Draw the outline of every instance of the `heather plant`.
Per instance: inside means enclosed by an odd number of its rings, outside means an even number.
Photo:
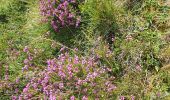
[[[75,0],[50,0],[52,1],[48,0],[40,0],[40,5],[41,15],[44,16],[43,22],[44,21],[48,21],[46,22],[50,21],[51,25],[56,32],[60,31],[63,28],[65,28],[70,27],[68,28],[74,27],[78,27],[80,23],[81,18],[79,13],[78,10],[78,4],[79,2]]]
[[[89,57],[91,58],[86,57],[82,57],[75,54],[71,55],[70,54],[66,52],[59,55],[58,58],[51,59],[47,61],[47,67],[43,70],[39,72],[34,76],[33,76],[27,84],[23,91],[18,97],[19,99],[23,98],[24,99],[48,99],[52,100],[59,99],[68,99],[75,100],[76,98],[84,100],[87,99],[94,98],[98,99],[105,98],[113,98],[113,94],[116,87],[114,84],[114,78],[116,77],[111,76],[111,77],[107,75],[108,70],[107,67],[99,67],[99,65],[98,61],[96,57]],[[63,52],[63,49],[60,50]]]

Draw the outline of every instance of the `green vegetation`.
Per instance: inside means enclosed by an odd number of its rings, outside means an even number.
[[[66,100],[80,100],[125,100],[170,100],[170,15],[170,0],[62,0],[64,1],[56,0],[0,0],[0,100],[40,100]]]

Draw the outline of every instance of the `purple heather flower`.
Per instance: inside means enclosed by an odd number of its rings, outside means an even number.
[[[52,0],[48,0],[48,3],[52,2],[50,1]]]
[[[12,100],[17,100],[17,96],[12,96]]]
[[[19,89],[17,87],[15,90],[15,93],[18,93],[19,91]]]
[[[110,82],[108,81],[104,84],[107,86],[108,86]]]
[[[78,48],[74,48],[74,51],[78,51]]]
[[[68,18],[73,18],[74,16],[74,14],[70,13],[69,14]]]
[[[75,100],[75,96],[71,96],[70,99],[71,100]]]
[[[63,83],[59,83],[59,88],[62,89],[64,88],[64,84]]]
[[[77,83],[79,85],[81,85],[83,83],[82,80],[79,79]]]
[[[27,70],[28,70],[28,67],[30,66],[26,65],[22,68],[22,71]]]
[[[76,21],[76,27],[78,27],[80,23],[81,19],[81,17],[78,17]]]
[[[25,52],[28,52],[28,47],[26,45],[23,51]]]
[[[25,87],[23,90],[24,94],[25,93],[28,91],[28,87]]]
[[[48,10],[47,13],[47,17],[50,17],[51,15],[51,10]]]
[[[63,3],[64,7],[67,7],[69,3],[67,2],[69,1],[66,1]]]
[[[86,61],[84,58],[82,61],[82,65],[83,65],[87,62]]]
[[[38,85],[37,87],[37,83],[35,83],[32,85],[34,89],[37,89]]]
[[[64,72],[60,71],[59,70],[58,74],[61,78],[65,78],[66,76]]]
[[[85,96],[83,96],[82,100],[87,100],[89,99]]]
[[[47,60],[47,63],[49,67],[51,64],[51,60]]]
[[[48,82],[50,78],[49,76],[46,76],[43,81],[46,83],[48,83]]]
[[[22,100],[22,98],[23,97],[19,96],[18,100]]]
[[[79,57],[77,56],[75,56],[74,60],[74,64],[78,64],[79,62]]]
[[[31,61],[33,60],[33,58],[29,53],[28,59]]]
[[[60,52],[64,50],[65,50],[66,47],[62,47],[60,50]]]
[[[78,26],[80,22],[78,21],[80,21],[79,18],[81,17],[79,17],[76,19],[77,14],[73,15],[74,9],[71,9],[73,8],[69,6],[74,6],[70,4],[75,3],[76,3],[76,0],[61,0],[57,3],[56,0],[45,1],[41,0],[40,1],[40,5],[41,15],[42,15],[48,20],[49,18],[53,18],[52,19],[55,23],[56,24],[51,24],[51,25],[56,32],[57,32],[61,29],[59,28],[66,27],[66,23],[67,25],[68,26],[77,25],[76,27]],[[58,18],[59,19],[54,19],[54,17]],[[56,6],[57,5],[57,8]]]
[[[68,65],[67,67],[68,71],[71,71],[72,69],[72,65]]]
[[[120,96],[119,100],[125,100],[125,97],[124,96]]]
[[[108,89],[107,88],[108,92],[110,92],[115,89],[116,89],[116,86],[114,85],[110,85]]]
[[[24,64],[28,64],[29,60],[27,59],[25,59],[24,62]]]
[[[56,100],[56,99],[55,95],[51,94],[50,93],[50,97],[49,100]]]
[[[97,72],[93,72],[92,76],[93,74],[93,78],[94,78],[99,75],[98,74]]]
[[[58,31],[58,27],[55,22],[56,21],[51,21],[51,25],[56,32]]]
[[[19,82],[19,79],[18,77],[15,81],[18,85]]]
[[[76,68],[74,68],[74,72],[77,72],[75,73],[79,72],[79,70],[76,66]]]

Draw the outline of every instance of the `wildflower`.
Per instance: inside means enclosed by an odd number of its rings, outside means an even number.
[[[18,93],[19,91],[19,89],[17,87],[15,90],[15,93]]]
[[[75,100],[75,96],[71,96],[70,99],[71,100]]]
[[[68,1],[65,1],[63,4],[65,8],[68,6]]]
[[[37,83],[34,83],[33,86],[34,89],[37,89],[38,85],[37,87]]]
[[[120,96],[119,100],[125,100],[125,97],[124,96]]]
[[[72,65],[69,64],[67,67],[68,71],[71,71],[72,69]]]
[[[26,45],[25,48],[23,50],[24,52],[28,52],[28,47]]]
[[[33,58],[29,53],[28,59],[31,61],[33,60]]]
[[[78,51],[78,48],[74,48],[74,51]]]
[[[85,95],[84,97],[83,95],[82,100],[88,100],[88,99]]]
[[[82,61],[82,65],[83,65],[87,62],[86,61],[84,58]]]
[[[115,37],[112,37],[112,42],[116,41],[115,40]]]
[[[79,79],[77,83],[79,85],[81,85],[83,83],[82,80]]]
[[[54,29],[57,33],[58,32],[58,28],[55,22],[56,21],[51,21],[51,25]]]
[[[26,65],[22,68],[22,71],[27,70],[28,70],[28,67],[30,66]]]
[[[51,64],[51,60],[47,60],[47,63],[49,67]]]
[[[24,64],[28,64],[29,60],[27,59],[25,59],[24,62]]]
[[[81,17],[78,17],[76,23],[76,27],[78,27],[80,23],[81,19]]]
[[[98,73],[97,72],[93,72],[93,75],[92,73],[93,78],[97,77],[98,75]]]
[[[17,100],[17,96],[12,96],[12,100]]]
[[[63,83],[59,83],[59,88],[62,89],[64,88],[64,84]]]
[[[115,88],[116,90],[116,86],[114,85],[110,85],[108,89],[108,92],[110,92],[114,90]]]
[[[28,91],[28,87],[25,87],[23,90],[24,94],[25,93]]]
[[[50,98],[48,99],[52,100],[56,100],[55,94],[54,96],[53,93],[50,92]]]
[[[62,47],[60,50],[60,52],[66,49],[64,48],[66,47]]]
[[[74,64],[78,64],[79,63],[79,59],[78,56],[75,56],[74,60]]]
[[[22,100],[22,98],[23,97],[19,96],[18,100]]]
[[[68,18],[70,19],[74,17],[74,14],[70,13],[69,14]]]
[[[64,72],[60,71],[59,70],[58,74],[61,78],[65,78],[66,76]]]
[[[74,68],[74,72],[77,72],[75,73],[79,72],[79,70],[76,66],[76,68]]]

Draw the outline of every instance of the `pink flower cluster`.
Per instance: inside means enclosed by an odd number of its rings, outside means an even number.
[[[75,1],[77,0],[40,0],[40,5],[41,15],[45,17],[44,21],[48,21],[49,18],[51,22],[52,28],[57,32],[62,28],[73,26],[78,27],[80,23],[81,18],[80,17],[76,7],[79,4]]]
[[[47,61],[47,67],[42,71],[30,80],[31,81],[27,84],[18,98],[21,100],[22,99],[32,99],[32,98],[56,100],[57,99],[67,99],[74,100],[77,98],[84,100],[87,100],[92,97],[97,99],[102,97],[103,93],[106,93],[109,97],[116,88],[116,87],[113,83],[114,78],[108,77],[106,68],[102,67],[99,67],[99,63],[93,57],[89,58],[83,57],[76,55],[71,55],[67,53],[63,53],[58,56],[58,58],[51,59]]]

